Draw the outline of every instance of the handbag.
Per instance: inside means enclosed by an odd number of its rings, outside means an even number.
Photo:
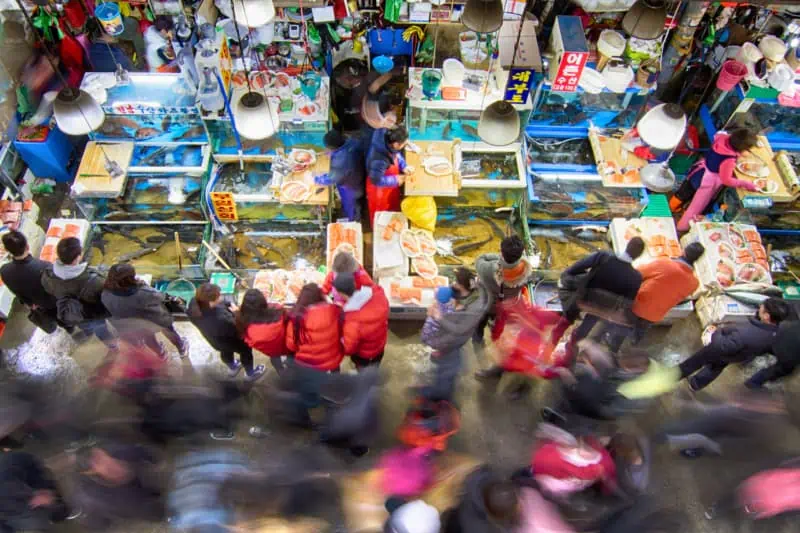
[[[186,314],[186,302],[181,298],[173,295],[165,294],[164,304],[169,312],[173,314]]]
[[[54,333],[58,327],[58,322],[53,316],[38,308],[32,308],[28,315],[28,320],[42,330],[49,334]]]

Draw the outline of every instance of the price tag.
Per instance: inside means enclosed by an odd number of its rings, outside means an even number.
[[[239,220],[233,193],[231,192],[212,192],[210,195],[212,206],[216,215],[220,221],[227,222],[234,222]]]

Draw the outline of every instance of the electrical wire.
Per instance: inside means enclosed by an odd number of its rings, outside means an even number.
[[[265,104],[267,107],[267,115],[269,118],[271,129],[277,132],[278,128],[274,124],[272,115],[271,106],[267,92],[266,87],[267,83],[263,83],[261,88],[264,96]],[[243,9],[246,24],[248,28],[248,36],[252,30],[247,13],[247,11]],[[258,63],[259,67],[259,72],[261,72],[260,67],[263,65],[256,55],[256,62]],[[250,91],[249,76],[248,76],[248,88]],[[244,54],[242,54],[243,58],[243,62],[245,63]],[[264,64],[264,68],[266,69],[266,65]]]

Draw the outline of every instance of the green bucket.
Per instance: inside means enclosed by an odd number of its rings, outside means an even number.
[[[196,289],[195,285],[191,281],[184,278],[179,278],[172,281],[167,284],[165,292],[169,295],[183,299],[187,303],[193,299],[195,295]]]

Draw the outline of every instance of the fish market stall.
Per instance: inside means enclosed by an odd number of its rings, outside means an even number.
[[[753,224],[723,223],[705,221],[692,224],[690,231],[682,237],[681,242],[685,246],[692,242],[701,242],[707,251],[695,264],[695,272],[701,284],[696,305],[697,313],[703,327],[725,321],[743,321],[754,315],[760,302],[772,293],[780,294],[780,290],[773,287],[767,253],[757,229]]]
[[[109,267],[116,262],[130,262],[140,274],[152,274],[155,283],[181,277],[202,278],[203,240],[208,238],[209,229],[203,195],[207,182],[210,163],[210,151],[204,126],[194,102],[195,92],[180,74],[130,74],[130,84],[116,85],[114,73],[88,73],[81,86],[100,101],[106,114],[104,124],[91,135],[70,193],[80,211],[92,224],[89,261],[93,265]]]

